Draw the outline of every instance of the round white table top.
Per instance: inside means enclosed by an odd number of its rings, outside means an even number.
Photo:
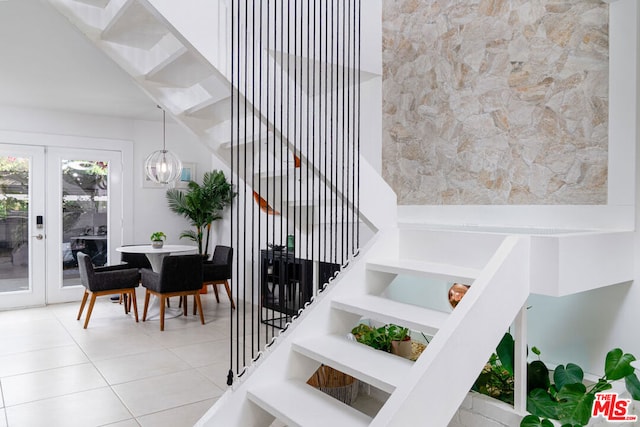
[[[173,253],[188,252],[192,251],[197,252],[197,246],[181,245],[169,245],[165,244],[163,247],[158,249],[154,248],[150,245],[139,245],[123,246],[116,248],[116,251],[121,252],[132,253],[155,254],[168,254]]]

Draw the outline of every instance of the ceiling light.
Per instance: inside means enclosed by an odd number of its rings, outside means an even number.
[[[176,180],[180,177],[182,170],[182,164],[179,158],[174,154],[166,149],[166,114],[163,108],[163,149],[161,150],[155,151],[148,156],[145,161],[145,170],[146,174],[152,181],[163,184],[168,184]]]

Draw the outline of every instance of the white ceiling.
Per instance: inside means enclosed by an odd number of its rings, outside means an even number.
[[[156,104],[135,84],[134,80],[98,49],[45,0],[0,0],[0,105],[54,110],[150,120],[161,120]]]

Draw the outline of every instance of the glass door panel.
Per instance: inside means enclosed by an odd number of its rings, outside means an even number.
[[[109,182],[121,182],[121,156],[119,152],[96,150],[84,150],[50,149],[47,158],[49,171],[56,171],[57,177],[49,183],[47,207],[48,211],[52,212],[51,219],[57,226],[50,234],[48,242],[48,253],[53,254],[49,259],[47,278],[47,302],[60,302],[77,300],[81,297],[83,290],[80,281],[77,260],[77,253],[82,252],[90,256],[94,266],[103,266],[110,262],[109,249],[118,245],[120,238],[122,207],[121,191],[113,189]],[[116,230],[116,234],[112,236],[112,230]],[[115,242],[109,244],[113,237]]]
[[[24,306],[42,305],[45,301],[44,269],[45,259],[44,202],[44,149],[40,147],[28,147],[0,144],[0,308],[10,308]]]
[[[81,160],[72,160],[62,159],[61,163],[62,183],[62,194],[61,204],[63,224],[62,247],[63,286],[72,286],[80,284],[77,260],[78,251],[88,254],[94,266],[104,266],[107,262],[108,254],[107,250],[108,232],[107,218],[108,210],[108,178],[109,161]]]

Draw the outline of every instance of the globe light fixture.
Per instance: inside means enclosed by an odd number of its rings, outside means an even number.
[[[152,152],[145,160],[145,171],[150,180],[163,184],[168,184],[174,182],[181,176],[182,168],[182,164],[179,158],[174,154],[166,149],[166,114],[163,108],[163,149]]]

